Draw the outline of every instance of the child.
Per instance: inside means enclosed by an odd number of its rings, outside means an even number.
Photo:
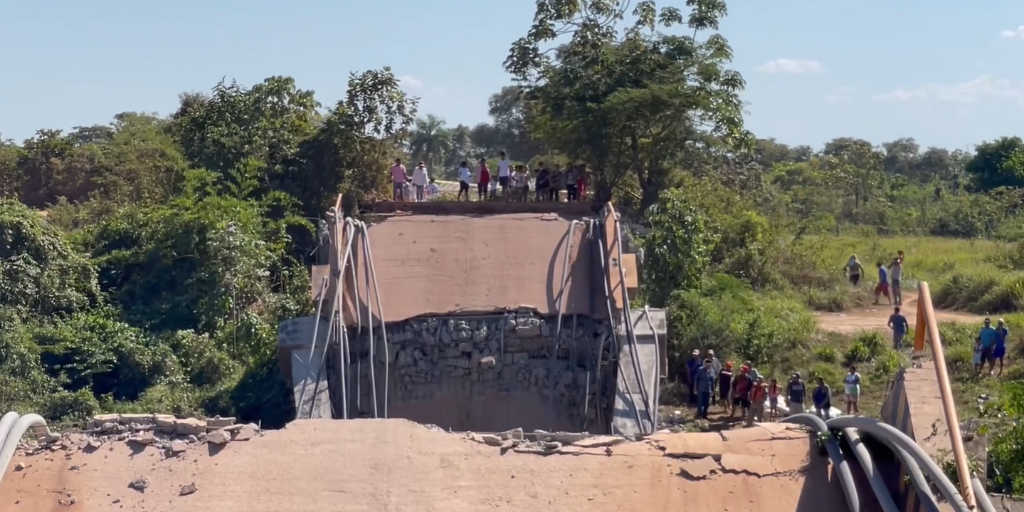
[[[769,385],[768,392],[770,410],[769,411],[769,422],[776,422],[778,415],[778,410],[779,386],[776,378],[772,378]]]
[[[982,371],[983,365],[983,358],[982,360],[983,349],[980,336],[976,338],[976,340],[974,348],[973,363],[975,367],[976,373],[980,375]]]
[[[888,276],[888,271],[884,265],[880,262],[877,263],[878,273],[878,283],[874,291],[874,305],[879,305],[880,301],[879,299],[880,295],[884,295],[890,305],[892,304],[889,291]]]
[[[762,422],[765,420],[764,415],[764,408],[767,396],[767,385],[759,375],[755,381],[750,391],[749,400],[750,405],[748,411],[746,425],[748,427],[752,427],[755,419]]]
[[[490,183],[490,173],[485,159],[480,159],[477,180],[477,186],[478,200],[482,201],[486,199],[487,190]]]

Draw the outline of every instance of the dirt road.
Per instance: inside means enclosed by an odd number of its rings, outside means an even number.
[[[716,512],[735,510],[772,512],[846,510],[843,495],[826,458],[813,449],[809,434],[798,427],[774,424],[718,433],[657,434],[644,441],[595,446],[567,445],[548,455],[527,454],[475,442],[457,434],[436,431],[402,420],[300,421],[246,442],[231,442],[219,453],[197,448],[172,458],[156,448],[112,442],[91,453],[75,450],[16,457],[13,462],[23,464],[21,471],[10,470],[0,487],[0,510],[42,512],[130,510],[156,512],[325,512],[340,511],[477,512],[482,510],[571,512],[575,511]],[[150,482],[144,493],[128,488],[129,482],[143,476]],[[182,496],[182,487],[194,483],[198,491]],[[74,499],[74,506],[58,504]]]
[[[847,334],[853,334],[864,331],[876,330],[882,332],[889,333],[887,325],[889,316],[893,313],[892,306],[884,305],[864,307],[838,313],[830,313],[820,312],[816,313],[819,326],[822,330]],[[980,325],[984,318],[980,315],[954,311],[936,310],[938,322],[948,322],[975,323]],[[918,296],[917,292],[905,292],[904,297],[904,304],[901,309],[911,326],[915,326]]]

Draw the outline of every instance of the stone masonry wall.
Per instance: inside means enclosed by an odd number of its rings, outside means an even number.
[[[597,403],[599,392],[603,411],[608,412],[614,395],[614,373],[606,370],[612,347],[608,340],[599,354],[602,341],[611,339],[609,324],[578,315],[563,316],[557,353],[554,355],[557,317],[540,317],[529,310],[482,317],[449,317],[419,318],[386,325],[390,367],[388,379],[388,418],[402,418],[459,431],[497,432],[514,428],[603,433],[608,426],[598,424]],[[350,361],[347,366],[345,385],[349,418],[374,417],[368,330],[357,334],[350,330]],[[374,332],[374,362],[372,370],[377,383],[377,417],[384,417],[385,354],[380,330]],[[340,373],[340,351],[336,350],[330,365],[332,400],[336,411],[343,411]],[[604,377],[599,379],[595,371],[599,356],[605,363]]]

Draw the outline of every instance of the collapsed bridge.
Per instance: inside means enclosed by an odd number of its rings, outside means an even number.
[[[330,215],[324,263],[313,268],[311,284],[317,315],[285,322],[280,328],[279,345],[282,367],[293,385],[298,418],[403,418],[455,430],[500,431],[515,428],[635,435],[652,432],[657,422],[657,389],[664,367],[666,324],[663,310],[629,308],[638,286],[636,254],[610,204],[595,215],[587,203],[465,203],[381,203],[362,221]]]

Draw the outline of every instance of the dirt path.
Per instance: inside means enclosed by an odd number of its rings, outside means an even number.
[[[818,324],[822,330],[846,334],[853,334],[864,331],[875,330],[882,332],[889,332],[887,325],[888,319],[892,312],[892,307],[883,304],[879,306],[870,306],[837,313],[816,312]],[[938,322],[981,323],[985,316],[955,311],[936,310]],[[915,327],[918,296],[916,292],[904,292],[904,305],[901,309],[908,320],[911,327]]]

